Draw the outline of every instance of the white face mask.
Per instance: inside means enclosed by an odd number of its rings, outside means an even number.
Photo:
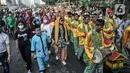
[[[43,20],[44,23],[47,23],[49,21],[47,20]]]
[[[25,26],[21,25],[17,27],[19,28],[20,29],[21,29]]]
[[[11,14],[8,15],[11,16]]]
[[[4,18],[6,18],[5,14],[3,17]]]

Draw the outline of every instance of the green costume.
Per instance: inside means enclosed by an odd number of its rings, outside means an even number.
[[[14,17],[10,16],[9,15],[6,19],[6,23],[7,23],[10,29],[14,29],[15,27],[15,21],[16,21]]]

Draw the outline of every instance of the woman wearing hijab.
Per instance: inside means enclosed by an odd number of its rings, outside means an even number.
[[[49,20],[48,16],[44,16],[43,19],[43,23],[41,25],[41,31],[42,31],[46,32],[47,36],[51,39],[52,27],[49,21]],[[50,49],[50,42],[49,44],[48,42],[48,50],[49,48]],[[49,50],[49,52],[50,54],[50,50]]]
[[[18,24],[18,30],[17,30],[15,35],[16,41],[16,46],[17,50],[19,50],[23,59],[27,64],[27,68],[28,72],[26,73],[31,73],[31,48],[30,50],[31,46],[30,39],[31,39],[30,32],[26,29],[24,21],[19,21]]]

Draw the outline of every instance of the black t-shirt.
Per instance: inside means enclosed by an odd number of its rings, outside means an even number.
[[[31,39],[31,34],[27,29],[24,31],[17,30],[15,34],[15,39],[18,40],[19,45],[26,45],[30,44],[30,40],[28,39]]]

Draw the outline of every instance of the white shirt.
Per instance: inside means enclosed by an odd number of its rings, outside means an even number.
[[[41,24],[41,31],[42,31],[46,30],[47,32],[47,37],[48,35],[51,39],[52,27],[50,24],[43,25],[45,24]]]
[[[8,35],[2,32],[0,34],[0,53],[2,53],[6,51],[7,51],[6,45],[10,43]]]

